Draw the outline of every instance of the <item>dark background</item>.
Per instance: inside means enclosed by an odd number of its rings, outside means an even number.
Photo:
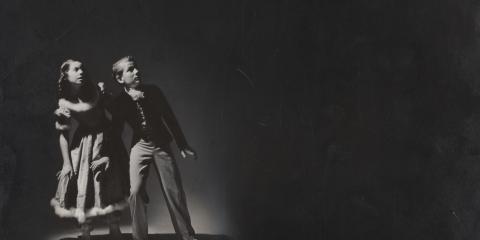
[[[1,239],[39,239],[74,224],[55,217],[48,203],[55,190],[55,175],[61,164],[52,113],[56,105],[56,84],[59,66],[67,57],[83,61],[95,81],[106,81],[108,88],[117,93],[119,89],[110,79],[111,63],[125,55],[136,56],[146,81],[160,86],[165,92],[190,143],[200,155],[198,162],[179,160],[195,229],[201,233],[226,234],[235,239],[477,239],[480,234],[480,3],[472,0],[416,0],[260,1],[248,0],[164,1],[144,0],[118,1],[68,0],[44,1],[25,0],[0,2],[0,105],[1,169]],[[161,221],[168,230],[169,220],[164,208]]]

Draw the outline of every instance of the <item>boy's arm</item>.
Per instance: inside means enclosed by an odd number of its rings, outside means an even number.
[[[115,97],[117,98],[112,97],[111,99],[105,107],[105,110],[109,113],[111,120],[111,128],[112,138],[110,139],[113,153],[112,158],[120,166],[120,170],[122,177],[121,184],[128,190],[130,185],[128,176],[129,174],[129,157],[122,140],[122,133],[124,128],[125,118],[125,114],[122,107],[120,96]]]
[[[182,157],[186,157],[186,154],[195,156],[195,153],[188,145],[184,135],[172,110],[169,105],[165,97],[159,88],[155,86],[155,94],[158,98],[159,105],[163,118],[163,120],[170,131],[173,137],[181,152]]]
[[[123,116],[121,108],[121,104],[119,103],[119,99],[116,99],[112,101],[106,106],[106,110],[110,113],[111,117],[111,123],[112,131],[117,137],[121,137],[123,130],[125,120]]]

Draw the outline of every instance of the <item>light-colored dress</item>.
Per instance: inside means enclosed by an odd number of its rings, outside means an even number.
[[[72,116],[80,123],[74,134],[70,149],[71,161],[73,172],[72,176],[66,175],[60,178],[55,196],[51,201],[51,206],[54,207],[56,214],[61,217],[72,217],[77,219],[79,223],[83,223],[93,217],[106,215],[123,209],[128,206],[126,200],[129,194],[128,183],[128,165],[128,161],[126,153],[120,139],[114,136],[109,129],[110,124],[105,115],[104,109],[102,105],[103,101],[99,101],[96,106],[85,112],[71,112]],[[107,170],[103,167],[94,171],[90,167],[92,162],[103,157],[110,157],[110,164]]]

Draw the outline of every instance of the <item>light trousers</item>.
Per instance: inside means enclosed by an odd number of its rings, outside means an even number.
[[[172,222],[177,235],[183,240],[190,240],[194,239],[194,233],[186,203],[186,199],[181,180],[179,171],[174,158],[168,146],[157,146],[152,142],[141,139],[131,150],[130,157],[130,197],[129,197],[132,220],[132,235],[134,240],[148,240],[148,228],[146,203],[148,203],[148,196],[145,189],[150,167],[152,164],[158,174],[163,194],[165,198]]]

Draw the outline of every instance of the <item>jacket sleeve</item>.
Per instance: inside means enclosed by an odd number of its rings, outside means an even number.
[[[118,97],[112,101],[110,101],[108,105],[107,104],[106,109],[111,116],[111,129],[113,134],[117,137],[121,137],[123,130],[125,120],[124,115],[122,111],[121,101],[120,97]]]
[[[164,95],[161,90],[157,87],[153,85],[153,91],[155,92],[162,116],[162,119],[170,132],[179,148],[183,149],[189,146],[188,145],[184,135],[174,114]]]
[[[126,149],[122,140],[122,134],[125,120],[124,115],[122,108],[121,100],[119,97],[115,98],[112,97],[108,103],[105,108],[111,117],[111,135],[108,135],[109,139],[108,140],[109,151],[110,155],[114,162],[118,165],[121,176],[121,183],[123,187],[124,194],[127,195],[129,194],[129,185],[130,187],[129,178],[129,158],[128,153]]]

